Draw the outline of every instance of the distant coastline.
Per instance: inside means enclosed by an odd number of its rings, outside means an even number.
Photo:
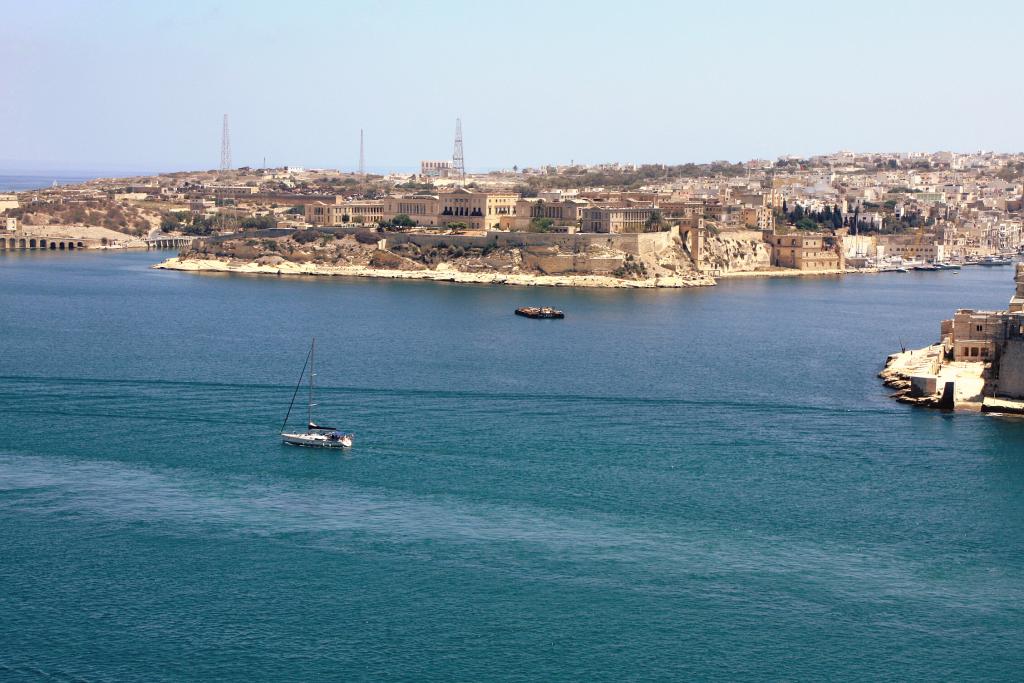
[[[0,173],[0,192],[20,192],[48,188],[55,182],[59,185],[72,185],[107,176],[100,174],[62,172],[58,171],[53,173],[37,172],[21,174],[9,173]]]
[[[530,273],[462,272],[443,264],[435,270],[401,270],[359,265],[332,266],[323,264],[282,262],[274,264],[262,264],[255,260],[247,261],[232,259],[172,257],[153,265],[154,269],[194,272],[263,275],[345,276],[350,277],[438,281],[471,284],[498,284],[502,285],[646,289],[653,288],[679,288],[715,285],[714,279],[706,277],[665,277],[631,280],[599,275],[549,275]]]
[[[149,172],[130,172],[118,169],[101,170],[95,169],[38,169],[32,168],[24,169],[0,167],[0,192],[22,192],[49,188],[56,182],[58,186],[75,185],[102,178],[122,178],[153,175]]]

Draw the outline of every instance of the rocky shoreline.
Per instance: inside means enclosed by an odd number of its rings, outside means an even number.
[[[284,276],[332,276],[435,281],[474,284],[497,284],[517,286],[587,287],[598,288],[679,288],[715,285],[715,280],[709,276],[696,275],[665,277],[631,280],[599,275],[545,275],[524,273],[464,272],[452,268],[446,263],[438,264],[436,269],[418,270],[386,269],[360,265],[331,266],[307,262],[299,263],[285,261],[275,264],[264,264],[244,260],[172,257],[151,267],[159,269],[193,272],[249,274]]]
[[[978,411],[982,409],[986,387],[985,365],[981,363],[956,363],[946,360],[944,346],[940,343],[920,349],[905,350],[888,356],[884,369],[878,374],[885,386],[897,390],[890,396],[900,402],[921,407]],[[947,385],[951,386],[947,393]]]

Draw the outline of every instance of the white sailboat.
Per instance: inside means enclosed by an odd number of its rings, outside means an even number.
[[[294,392],[293,397],[281,429],[281,436],[284,444],[320,448],[351,448],[354,442],[354,433],[343,432],[333,427],[317,425],[313,419],[315,372],[315,337],[314,337],[308,354]],[[308,393],[307,428],[305,432],[299,432],[289,433],[284,431],[291,413],[299,389],[308,366]]]

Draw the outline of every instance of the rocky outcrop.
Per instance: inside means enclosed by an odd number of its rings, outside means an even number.
[[[177,270],[287,275],[336,275],[401,279],[426,279],[473,283],[558,286],[635,288],[705,286],[714,284],[713,278],[696,273],[688,256],[675,244],[656,253],[637,255],[598,245],[574,249],[556,245],[483,246],[455,239],[420,245],[401,240],[387,249],[385,240],[360,239],[361,235],[343,235],[306,231],[276,238],[231,238],[197,242],[177,258],[170,259],[154,267]]]
[[[763,241],[759,233],[753,234],[745,231],[734,235],[727,232],[709,235],[705,241],[701,256],[701,268],[712,273],[723,274],[766,270],[771,268],[771,254],[769,245]]]
[[[713,285],[714,280],[704,277],[659,277],[635,280],[595,275],[542,275],[526,273],[463,272],[454,268],[449,264],[440,264],[434,269],[408,270],[388,269],[357,265],[332,266],[307,262],[301,263],[285,261],[275,264],[262,264],[256,261],[247,261],[174,257],[153,266],[154,268],[192,272],[211,272],[274,275],[338,276],[428,280],[463,283],[533,286],[595,287],[600,288],[677,288]]]
[[[878,374],[885,385],[895,390],[891,397],[901,402],[924,407],[949,409],[960,408],[976,410],[980,408],[987,385],[987,364],[978,362],[954,363],[946,360],[943,344],[936,344],[922,349],[906,350],[888,356],[884,369]]]

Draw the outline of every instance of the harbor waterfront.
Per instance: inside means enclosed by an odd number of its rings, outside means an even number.
[[[762,680],[1017,680],[1024,659],[1024,419],[918,410],[892,401],[876,376],[891,350],[935,343],[938,323],[956,309],[1004,310],[1014,271],[1000,267],[848,277],[720,279],[717,286],[671,290],[508,287],[407,280],[259,276],[154,270],[170,252],[8,252],[0,254],[0,615],[0,678],[97,680],[266,679],[562,680],[683,679]],[[360,436],[351,452],[283,447],[278,432],[310,339],[317,337],[317,408]],[[510,313],[521,306],[549,306],[566,312],[565,320],[546,325]]]

